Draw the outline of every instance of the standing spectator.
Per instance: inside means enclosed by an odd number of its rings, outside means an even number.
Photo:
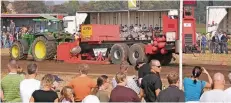
[[[2,38],[3,44],[3,48],[7,48],[7,43],[8,43],[7,39],[7,35],[6,32],[3,32]]]
[[[225,92],[226,96],[225,100],[226,102],[230,102],[231,100],[230,95],[231,97],[231,87],[230,87],[226,89]],[[231,73],[228,74],[229,83],[231,84]]]
[[[127,78],[126,77],[127,81],[126,86],[127,87],[133,90],[138,94],[139,94],[140,90],[140,89],[137,82],[138,81],[136,77],[137,76],[126,76]],[[120,71],[118,72],[123,73],[127,75],[128,74],[127,71],[128,73],[129,64],[126,62],[122,62],[120,65]],[[118,84],[115,77],[112,79],[112,85],[114,89],[117,85]]]
[[[214,52],[215,53],[219,53],[219,40],[218,33],[216,33],[214,37],[215,44],[214,47],[215,45]]]
[[[24,78],[21,76],[17,74],[17,70],[18,66],[17,62],[15,60],[11,60],[8,64],[8,69],[10,73],[3,78],[1,82],[1,90],[3,91],[4,97],[4,101],[7,102],[21,102],[20,93],[20,83]]]
[[[225,51],[226,54],[228,54],[228,39],[230,39],[225,32],[224,34],[221,38],[222,44],[223,45],[222,48],[223,46],[222,51]]]
[[[99,99],[101,103],[102,102],[108,102],[109,100],[109,95],[107,91],[105,90],[108,89],[109,85],[109,81],[108,76],[104,75],[103,75],[101,76],[97,79],[97,87],[94,89],[92,94],[96,95]]]
[[[81,102],[86,96],[90,94],[91,90],[96,87],[96,82],[87,75],[89,70],[89,66],[85,64],[81,64],[79,67],[80,76],[75,78],[69,82],[71,83],[67,84],[72,87],[74,89],[75,95],[75,102]]]
[[[205,53],[206,47],[207,42],[206,37],[205,35],[202,35],[201,41],[202,53]]]
[[[219,39],[219,53],[223,54],[221,53],[225,52],[223,50],[223,41],[222,43],[223,32],[220,30],[218,37]]]
[[[9,46],[10,48],[13,44],[14,40],[14,35],[13,34],[9,34]]]
[[[179,89],[179,75],[175,72],[170,72],[167,76],[168,84],[169,82],[169,87],[166,89],[160,92],[158,98],[157,97],[157,102],[185,102],[184,92],[183,91]]]
[[[13,20],[10,20],[10,35],[11,33],[14,37],[15,31],[15,24]]]
[[[212,84],[212,79],[211,77],[205,68],[197,66],[196,65],[192,71],[192,75],[191,78],[186,77],[185,79],[184,77],[184,85],[185,97],[185,101],[188,102],[193,101],[198,102],[202,93],[203,93],[203,89],[206,87],[210,88]],[[203,73],[207,75],[209,82],[204,82],[206,81],[199,80],[199,78],[201,74],[202,73]]]
[[[100,103],[99,99],[94,95],[90,95],[86,96],[83,100],[82,103]]]
[[[59,102],[64,103],[74,103],[74,92],[72,88],[68,86],[67,86],[63,87],[63,88],[61,92],[61,97],[59,101]]]
[[[36,75],[37,77],[38,68],[36,64],[32,63],[28,65],[27,68],[28,78],[23,80],[20,84],[20,90],[21,98],[23,103],[29,103],[30,98],[32,94],[35,90],[39,90],[40,88],[40,81],[35,79]]]
[[[58,97],[57,93],[52,90],[52,87],[53,83],[55,80],[54,76],[50,74],[47,74],[42,78],[41,83],[41,88],[42,86],[41,90],[35,90],[32,94],[32,95],[30,99],[30,103],[39,102],[55,102],[57,103],[58,101]]]
[[[117,85],[111,92],[110,98],[109,102],[140,102],[140,100],[136,92],[135,93],[132,89],[125,87],[127,81],[126,76],[126,74],[120,72],[116,74],[116,80],[118,84]]]
[[[143,77],[141,84],[141,88],[140,95],[141,99],[143,96],[145,100],[147,102],[155,102],[157,98],[157,97],[162,89],[162,82],[159,74],[161,71],[161,66],[159,61],[157,60],[152,60],[150,66],[151,64],[151,73]]]
[[[225,102],[225,94],[224,90],[225,86],[225,79],[223,74],[221,73],[215,73],[213,79],[213,84],[214,82],[213,86],[213,90],[207,91],[203,93],[200,99],[200,102],[211,102],[209,103],[214,102]]]
[[[137,59],[135,68],[138,72],[138,76],[139,84],[140,86],[143,77],[150,73],[151,68],[149,64],[146,63],[142,60],[138,60]]]

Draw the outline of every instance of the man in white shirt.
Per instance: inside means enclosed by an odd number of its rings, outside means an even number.
[[[226,98],[226,102],[231,102],[231,97],[230,99],[231,93],[231,87],[230,87],[225,90]],[[229,73],[228,77],[229,79],[230,84],[231,82],[231,73]]]
[[[202,94],[201,99],[200,97],[200,102],[225,102],[225,94],[224,90],[225,86],[225,79],[223,74],[221,73],[217,73],[215,74],[214,75],[213,80],[214,86],[213,90],[208,91]]]
[[[40,81],[36,80],[35,78],[37,75],[38,68],[36,64],[32,63],[28,65],[27,68],[28,76],[29,74],[28,78],[23,80],[20,84],[20,92],[21,98],[23,103],[29,103],[30,98],[32,94],[35,90],[39,90],[40,88]]]

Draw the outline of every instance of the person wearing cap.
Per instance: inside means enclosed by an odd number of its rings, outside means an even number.
[[[157,98],[157,97],[162,89],[162,82],[159,74],[161,71],[162,70],[160,62],[157,60],[153,60],[150,62],[151,70],[150,68],[150,73],[148,75],[144,76],[141,82],[140,98],[141,98],[145,97],[144,98],[146,102],[155,102]]]
[[[73,88],[75,96],[75,102],[81,102],[84,98],[90,94],[93,89],[97,87],[96,83],[93,79],[88,76],[89,67],[90,66],[86,64],[82,64],[78,67],[80,74],[81,75],[75,78],[69,82],[68,86],[71,86]]]
[[[137,82],[138,80],[136,76],[134,75],[132,76],[126,76],[127,82],[126,83],[126,87],[127,87],[133,90],[138,94],[139,94],[140,90],[140,89]],[[128,74],[129,64],[126,62],[122,62],[120,65],[120,71],[117,73],[125,73],[127,75]],[[114,89],[118,84],[115,77],[112,79],[112,85]]]
[[[142,60],[138,60],[137,59],[135,68],[138,72],[138,76],[139,86],[141,83],[141,81],[143,77],[150,73],[151,68],[149,64],[146,63]]]
[[[20,95],[23,103],[29,103],[30,98],[32,94],[35,90],[39,90],[40,88],[40,81],[35,79],[35,78],[37,75],[38,70],[38,66],[36,64],[32,63],[30,63],[27,67],[28,78],[23,80],[20,84]]]
[[[60,78],[56,75],[53,75],[55,80],[53,84],[52,89],[53,91],[58,92],[59,91],[58,88],[61,81],[62,81],[64,80]]]

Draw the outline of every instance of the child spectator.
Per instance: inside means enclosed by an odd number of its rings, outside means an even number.
[[[74,103],[74,93],[73,89],[69,86],[65,86],[65,88],[64,86],[61,92],[61,97],[59,101],[63,103]]]
[[[94,89],[92,94],[97,96],[99,98],[100,102],[108,102],[109,100],[109,96],[107,91],[106,90],[109,86],[109,81],[108,76],[104,75],[100,76],[97,80],[97,87]]]
[[[23,70],[23,68],[19,66],[17,70],[17,74],[21,75],[22,76],[25,78],[26,78],[26,74]]]

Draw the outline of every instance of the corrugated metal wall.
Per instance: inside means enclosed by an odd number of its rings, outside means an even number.
[[[221,22],[219,26],[219,29],[221,29],[225,32],[231,33],[231,8],[227,9],[228,14],[227,12],[227,14]]]
[[[105,12],[103,13],[90,13],[91,23],[92,24],[110,24],[121,25],[119,24],[125,25],[129,25],[128,16],[128,12],[117,12],[111,13]],[[155,11],[141,12],[137,12],[131,11],[130,13],[129,11],[130,17],[130,24],[134,24],[132,25],[139,24],[137,25],[141,24],[141,25],[145,24],[147,26],[151,25],[155,26],[156,24],[161,26],[161,28],[163,24],[162,21],[161,16],[162,14],[166,14],[169,12],[159,12]]]

